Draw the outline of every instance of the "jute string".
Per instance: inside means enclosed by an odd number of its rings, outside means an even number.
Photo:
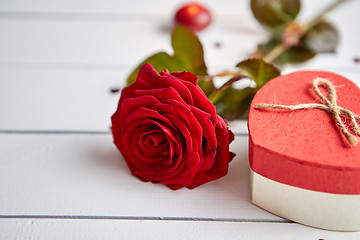
[[[360,120],[360,116],[353,113],[349,110],[338,106],[336,102],[337,100],[336,90],[330,81],[322,78],[317,78],[313,80],[312,86],[314,91],[325,104],[312,103],[293,105],[282,105],[274,104],[260,103],[255,106],[256,109],[266,109],[270,108],[291,110],[292,111],[303,109],[317,109],[324,110],[328,112],[333,115],[338,126],[343,134],[351,145],[357,145],[358,141],[357,135],[358,137],[360,134],[360,129],[357,120]],[[346,125],[342,122],[341,116],[346,116],[351,120],[352,128],[354,134],[348,131]],[[329,99],[324,96],[321,92],[319,88],[321,84],[325,86],[328,92]]]

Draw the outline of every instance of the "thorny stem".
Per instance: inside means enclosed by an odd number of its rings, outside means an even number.
[[[215,91],[210,94],[208,98],[211,103],[216,103],[219,99],[221,94],[224,90],[230,86],[235,82],[244,78],[247,78],[247,76],[243,74],[242,75],[240,70],[238,73],[238,74],[232,77],[219,88],[215,90]]]
[[[313,19],[307,23],[302,25],[302,27],[303,35],[313,27],[322,21],[323,17],[328,13],[336,8],[340,5],[345,2],[349,1],[351,0],[336,0],[331,4],[324,9]],[[219,99],[220,94],[226,89],[234,82],[243,78],[243,77],[240,69],[240,71],[233,72],[233,76],[219,88],[212,92],[208,98],[212,103],[216,103]],[[274,62],[276,58],[280,56],[283,53],[287,51],[287,47],[286,49],[282,43],[276,46],[269,52],[263,57],[263,60],[269,63],[270,63]],[[214,75],[216,76],[220,76],[223,74],[217,74],[219,75]],[[211,79],[215,76],[213,76],[209,78]],[[229,73],[231,72],[226,72]]]
[[[283,44],[279,44],[276,46],[269,52],[263,57],[263,60],[266,62],[271,63],[278,57],[287,50],[284,46]]]

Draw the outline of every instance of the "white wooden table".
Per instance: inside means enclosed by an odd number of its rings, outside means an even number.
[[[126,76],[135,65],[146,56],[160,50],[171,51],[168,29],[174,11],[184,1],[106,0],[52,0],[0,0],[0,239],[285,239],[360,239],[360,232],[344,233],[326,231],[303,226],[275,216],[251,204],[247,145],[248,139],[245,122],[232,124],[237,140],[230,146],[237,155],[230,166],[229,174],[225,177],[192,190],[185,189],[172,191],[162,185],[142,182],[131,176],[120,154],[112,143],[112,137],[109,132],[110,118],[116,107],[120,93],[111,93],[109,89],[122,86]],[[216,16],[212,27],[199,35],[205,47],[206,58],[210,72],[230,68],[256,49],[256,44],[265,39],[267,35],[252,17],[247,0],[204,1]],[[338,27],[342,37],[337,53],[319,56],[305,64],[286,68],[285,73],[300,69],[317,69],[335,71],[348,77],[360,85],[360,64],[354,62],[354,57],[360,57],[360,0],[354,0],[328,16]],[[316,1],[305,0],[300,18],[308,19],[331,0]]]

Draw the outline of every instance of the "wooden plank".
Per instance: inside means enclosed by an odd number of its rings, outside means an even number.
[[[59,13],[104,13],[127,14],[154,14],[158,15],[167,14],[172,14],[180,6],[186,3],[186,2],[179,0],[172,1],[160,0],[155,0],[150,3],[145,3],[141,0],[136,0],[128,2],[111,0],[100,1],[94,0],[87,1],[82,0],[74,2],[70,0],[60,1],[55,1],[37,0],[32,2],[32,4],[26,1],[21,0],[7,1],[5,0],[0,3],[0,11],[9,12],[30,12],[41,13],[46,12]],[[248,1],[215,1],[205,0],[201,3],[207,6],[216,14],[248,14]]]
[[[154,14],[159,15],[164,14],[169,16],[180,6],[185,3],[184,1],[178,0],[169,1],[163,0],[153,0],[151,4],[145,3],[141,0],[135,0],[128,2],[112,0],[96,1],[98,0],[79,0],[75,2],[70,0],[56,1],[36,0],[29,2],[25,0],[4,0],[0,2],[0,12],[27,13],[74,13],[78,14],[85,13],[97,13],[120,14]],[[216,15],[241,15],[243,14],[250,15],[249,2],[248,0],[238,1],[220,1],[202,0],[201,3],[207,6]],[[334,1],[332,0],[320,0],[316,1],[308,0],[302,0],[301,15],[307,16],[319,11],[325,6]],[[356,9],[353,8],[347,13],[356,15],[357,13]]]
[[[0,31],[4,32],[0,40],[0,64],[7,66],[16,64],[75,65],[95,65],[117,67],[125,66],[131,69],[147,56],[160,51],[172,52],[169,32],[165,29],[168,21],[166,17],[157,16],[150,19],[146,18],[127,20],[94,20],[74,19],[70,21],[54,19],[45,20],[29,19],[1,19],[0,24]],[[221,20],[218,25],[208,32],[202,33],[201,38],[205,47],[208,65],[233,66],[243,57],[247,56],[251,52],[255,51],[257,42],[264,37],[264,33],[254,20],[238,17],[239,24],[232,24],[232,19]],[[221,48],[215,46],[217,42],[221,43]]]
[[[111,93],[112,89],[120,89],[125,83],[125,71],[100,70],[66,70],[26,68],[0,69],[0,77],[4,86],[0,91],[0,109],[4,117],[0,119],[0,131],[6,132],[13,131],[53,131],[57,132],[61,131],[92,132],[108,132],[111,126],[110,117],[115,112],[119,98],[121,92]],[[234,121],[230,125],[233,132],[243,134],[247,132],[246,121]],[[10,107],[8,102],[12,102]]]
[[[267,221],[281,221],[281,219],[251,204],[250,198],[248,153],[247,147],[248,137],[238,135],[231,147],[237,154],[236,158],[232,161],[228,175],[220,180],[209,183],[193,190],[183,189],[174,192],[161,184],[144,183],[132,176],[120,154],[112,143],[112,138],[110,134],[101,135],[65,134],[0,134],[0,190],[0,215],[10,215],[81,216],[160,217],[193,218],[206,218]]]
[[[164,51],[171,53],[170,38],[168,33],[159,31],[163,19],[159,18],[152,21],[146,21],[118,22],[114,21],[108,22],[101,21],[91,22],[73,21],[67,22],[6,20],[0,21],[0,29],[4,34],[0,41],[0,66],[8,67],[16,64],[33,66],[41,65],[45,67],[66,66],[96,68],[109,68],[113,70],[125,67],[128,71],[136,66],[139,62],[155,52]],[[239,19],[242,24],[238,25],[222,23],[223,25],[211,32],[200,36],[204,46],[206,61],[210,68],[218,66],[229,69],[255,51],[257,43],[263,42],[265,37],[255,22],[244,19]],[[305,65],[300,65],[301,68],[309,67],[325,69],[333,69],[337,70],[344,67],[358,70],[358,64],[354,63],[353,59],[358,56],[356,44],[360,39],[360,34],[354,34],[354,29],[349,25],[345,27],[348,23],[358,21],[355,17],[340,25],[342,39],[336,54],[323,54],[318,56]],[[216,47],[215,43],[220,43],[222,47]],[[144,27],[145,31],[138,31]]]
[[[111,93],[111,88],[119,88],[124,82],[125,71],[67,70],[59,70],[17,69],[0,69],[1,80],[0,97],[0,108],[3,116],[0,120],[0,130],[7,130],[15,129],[20,130],[53,130],[100,131],[109,131],[110,125],[110,117],[115,112],[120,93]]]
[[[36,239],[40,240],[55,239],[119,239],[171,239],[175,240],[192,239],[202,240],[221,239],[239,239],[243,240],[254,239],[281,240],[296,240],[311,239],[342,240],[359,239],[360,232],[333,232],[316,229],[292,223],[264,223],[242,222],[218,222],[186,221],[148,221],[140,220],[78,219],[33,219],[0,219],[0,237],[3,239]]]
[[[164,31],[171,23],[171,17],[164,15],[160,15],[140,17],[129,17],[87,15],[83,16],[81,14],[72,16],[47,14],[47,17],[42,17],[41,13],[32,15],[11,15],[3,13],[0,23],[0,30],[3,34],[0,40],[0,64],[51,64],[55,65],[60,64],[114,66],[112,67],[125,66],[130,68],[136,65],[143,58],[155,52],[163,50],[171,52],[170,41],[168,32]],[[231,67],[254,51],[257,44],[267,38],[265,32],[250,15],[228,16],[219,16],[212,28],[208,31],[200,34],[206,50],[206,58],[209,66],[222,66]],[[360,34],[355,34],[359,29],[353,25],[359,21],[359,15],[353,12],[360,7],[360,1],[352,1],[330,15],[329,19],[333,21],[341,32],[342,39],[336,55],[327,54],[320,57],[311,62],[311,67],[331,69],[341,67],[357,67],[352,61],[359,50],[357,46],[360,39]],[[215,47],[215,43],[221,43],[221,47]],[[315,10],[311,10],[308,15],[313,15]]]
[[[3,117],[0,118],[0,131],[16,130],[49,131],[109,131],[111,115],[115,112],[119,98],[120,93],[111,93],[111,88],[118,88],[124,84],[125,78],[127,72],[123,70],[93,70],[87,69],[83,70],[63,69],[9,68],[10,69],[0,68],[0,77],[1,81],[0,94],[0,109]],[[360,73],[351,73],[338,71],[353,80],[360,85]],[[236,122],[230,124],[231,129],[238,133],[246,133],[246,126],[238,128]]]

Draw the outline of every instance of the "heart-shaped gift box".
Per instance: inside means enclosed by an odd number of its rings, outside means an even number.
[[[280,76],[270,81],[259,90],[254,98],[250,108],[248,124],[249,132],[249,158],[252,175],[252,199],[253,203],[279,216],[310,226],[332,230],[347,231],[353,231],[360,230],[360,144],[355,145],[359,138],[354,130],[356,126],[351,123],[351,118],[338,109],[342,108],[357,118],[360,113],[360,90],[357,85],[346,78],[330,72],[310,71],[301,71]],[[353,142],[349,143],[345,130]],[[332,86],[327,86],[323,81],[327,81]],[[336,121],[337,114],[341,122]],[[320,91],[317,95],[315,87]],[[287,108],[278,106],[293,106]],[[313,83],[317,79],[321,82]],[[341,123],[345,129],[341,130]]]

